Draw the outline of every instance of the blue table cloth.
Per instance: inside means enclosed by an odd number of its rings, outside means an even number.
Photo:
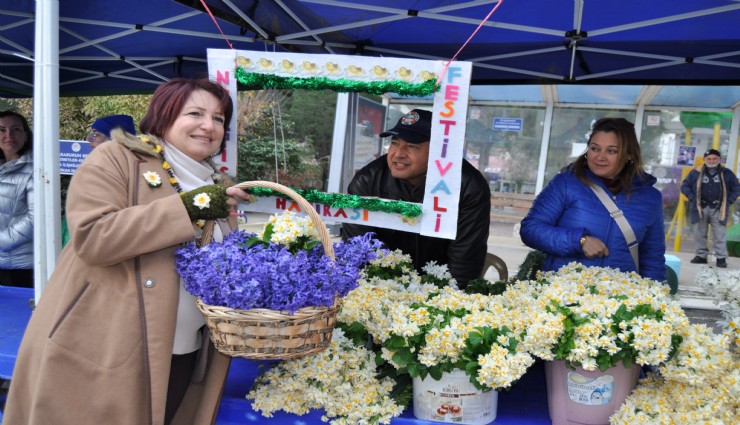
[[[251,409],[251,401],[244,398],[256,378],[261,363],[269,367],[270,362],[253,361],[236,357],[232,362],[217,419],[217,425],[271,424],[290,425],[299,425],[322,424],[321,418],[323,411],[317,410],[301,416],[286,413],[282,411],[275,412],[273,418],[267,418]],[[544,369],[541,362],[537,362],[510,390],[500,392],[498,398],[497,416],[492,425],[551,425],[548,411]],[[415,419],[412,405],[399,417],[391,420],[392,425],[425,425],[440,424],[440,422]]]
[[[21,339],[32,312],[29,301],[34,299],[34,290],[29,288],[20,288],[0,286],[0,379],[8,379],[11,377]]]
[[[301,416],[278,411],[273,418],[266,418],[251,408],[251,401],[244,399],[258,374],[260,365],[269,367],[272,362],[266,361],[254,361],[236,357],[231,364],[217,420],[217,425],[243,425],[254,424],[299,425],[322,424],[321,417],[324,411],[316,410]],[[538,361],[510,390],[500,392],[498,396],[497,416],[493,425],[550,425],[544,376],[544,368]],[[21,339],[31,314],[29,300],[34,298],[33,289],[5,287],[0,286],[0,378],[7,379],[11,377]],[[413,415],[413,407],[409,407],[402,416],[391,420],[392,425],[424,425],[441,423],[416,419]]]

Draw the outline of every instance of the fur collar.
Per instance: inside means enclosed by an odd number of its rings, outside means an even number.
[[[142,135],[138,136],[133,135],[124,131],[119,128],[117,128],[111,131],[111,140],[124,146],[131,151],[144,154],[155,157],[159,157],[159,155],[152,145],[141,140]],[[162,145],[161,139],[155,136],[149,135],[145,135],[158,145]]]

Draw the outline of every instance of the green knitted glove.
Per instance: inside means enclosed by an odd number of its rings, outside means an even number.
[[[216,184],[208,185],[186,192],[181,193],[180,196],[188,212],[190,218],[195,221],[200,219],[209,220],[228,217],[229,213],[229,206],[227,203],[226,186]]]

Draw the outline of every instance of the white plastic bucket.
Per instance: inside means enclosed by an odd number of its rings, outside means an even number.
[[[429,376],[424,379],[413,378],[413,394],[414,414],[417,419],[441,422],[475,425],[485,425],[494,421],[496,417],[498,392],[494,390],[484,391],[475,388],[464,371],[456,369],[452,372],[443,374],[442,378],[438,381]]]

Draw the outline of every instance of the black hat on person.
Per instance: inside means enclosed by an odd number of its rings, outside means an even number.
[[[380,137],[392,137],[401,139],[409,143],[416,144],[430,141],[432,112],[420,109],[414,109],[401,117],[393,128],[380,134]]]
[[[709,149],[704,153],[704,157],[708,156],[709,155],[715,155],[720,157],[721,159],[721,153],[716,149]]]
[[[110,132],[115,128],[120,127],[127,132],[135,135],[136,131],[133,119],[130,115],[112,115],[97,119],[91,126],[91,128],[103,134],[110,139]]]

